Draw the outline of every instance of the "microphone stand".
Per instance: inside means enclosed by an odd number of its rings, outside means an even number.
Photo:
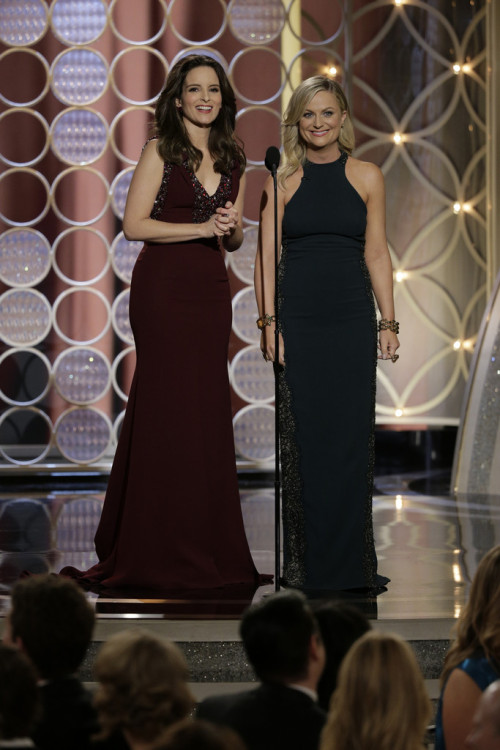
[[[275,310],[275,355],[273,364],[275,383],[275,477],[274,481],[275,499],[275,590],[280,591],[281,532],[280,528],[281,522],[280,491],[281,487],[280,478],[280,433],[279,428],[280,418],[279,373],[280,368],[279,359],[280,354],[279,337],[279,310],[278,293],[279,289],[278,278],[279,251],[278,244],[278,210],[277,187],[277,164],[273,162],[271,170],[273,179],[274,195],[274,288]]]

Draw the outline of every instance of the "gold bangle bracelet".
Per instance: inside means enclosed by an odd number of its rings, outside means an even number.
[[[395,334],[399,334],[399,323],[395,320],[389,320],[382,318],[378,323],[378,330],[379,332],[383,330],[389,330]]]
[[[261,317],[258,318],[256,322],[259,329],[259,330],[263,330],[266,326],[270,326],[274,321],[275,323],[275,316],[273,315],[266,314]]]

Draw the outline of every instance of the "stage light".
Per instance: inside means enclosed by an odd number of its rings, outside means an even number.
[[[462,72],[463,73],[470,73],[471,69],[471,68],[470,64],[464,63],[466,64],[461,64],[457,62],[452,66],[452,68],[454,73],[457,75]]]

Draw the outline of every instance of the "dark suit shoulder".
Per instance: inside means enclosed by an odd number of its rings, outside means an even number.
[[[264,684],[254,689],[235,694],[210,697],[201,702],[197,712],[197,717],[228,726],[238,732],[245,742],[249,750],[315,750],[318,746],[321,732],[326,720],[326,713],[304,692],[287,686]]]

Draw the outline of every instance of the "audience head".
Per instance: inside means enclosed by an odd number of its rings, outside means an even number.
[[[452,670],[463,660],[481,649],[487,657],[500,660],[500,544],[485,553],[479,564],[471,585],[468,600],[456,624],[456,637],[446,657],[442,675],[443,684]]]
[[[362,612],[355,606],[343,601],[333,601],[321,604],[314,609],[314,614],[320,630],[326,653],[326,664],[318,684],[318,701],[321,707],[328,711],[330,699],[337,683],[338,673],[342,660],[354,642],[371,628],[370,622]]]
[[[354,643],[343,660],[339,674],[337,688],[331,700],[330,710],[320,746],[321,750],[405,750],[415,750],[422,747],[427,723],[432,712],[424,681],[412,650],[399,636],[373,631],[369,631]]]
[[[11,609],[7,619],[4,641],[20,647],[28,656],[34,665],[40,678],[55,679],[71,675],[77,671],[84,657],[91,640],[95,618],[95,614],[84,593],[73,580],[48,574],[34,576],[21,580],[13,588],[11,598]]]
[[[245,750],[245,744],[238,734],[228,727],[221,726],[199,719],[186,719],[175,724],[164,734],[159,742],[154,745],[154,750]]]
[[[489,686],[481,695],[477,708],[474,715],[472,728],[466,740],[466,746],[472,750],[500,750],[500,681],[496,681]]]
[[[240,632],[248,658],[257,676],[264,682],[285,683],[299,682],[312,676],[316,684],[324,666],[325,658],[324,649],[316,621],[304,595],[297,591],[280,591],[262,600],[257,604],[252,606],[245,612],[240,627]]]
[[[37,676],[33,665],[19,649],[5,644],[0,644],[0,740],[12,740],[30,736],[38,711],[38,699]]]
[[[129,742],[153,742],[173,723],[187,716],[194,706],[194,701],[187,684],[188,671],[184,657],[176,645],[140,629],[121,631],[108,639],[100,649],[95,661],[95,675],[98,682],[94,700],[104,737],[109,736],[116,732],[122,732]]]

